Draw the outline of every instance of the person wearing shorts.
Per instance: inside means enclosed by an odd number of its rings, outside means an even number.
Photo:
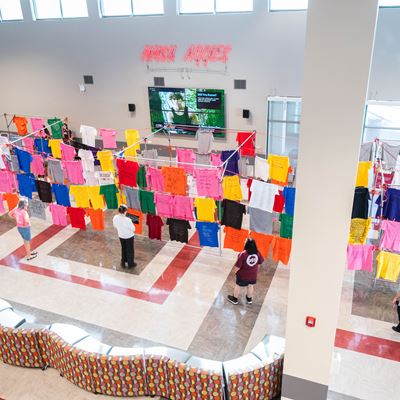
[[[227,297],[228,301],[237,306],[241,288],[246,286],[246,300],[247,304],[252,304],[253,300],[254,286],[256,284],[259,264],[260,266],[264,260],[257,248],[256,243],[251,237],[246,242],[244,249],[244,251],[239,254],[234,267],[234,272],[236,275],[236,282],[233,295],[228,295]]]
[[[15,208],[9,212],[9,215],[16,220],[17,225],[17,229],[21,236],[24,242],[24,246],[26,251],[26,259],[31,260],[38,256],[36,251],[32,252],[30,243],[31,239],[31,228],[29,215],[27,210],[28,208],[28,199],[20,199],[16,208]]]

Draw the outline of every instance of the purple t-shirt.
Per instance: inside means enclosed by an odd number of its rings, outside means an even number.
[[[257,277],[258,270],[258,266],[263,263],[264,259],[260,253],[248,255],[247,251],[244,251],[239,254],[236,265],[239,269],[236,274],[238,278],[244,281],[256,281]]]

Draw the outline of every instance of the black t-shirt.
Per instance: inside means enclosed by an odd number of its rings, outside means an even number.
[[[53,201],[52,197],[52,193],[51,184],[48,182],[40,180],[36,180],[36,185],[40,200],[43,202],[50,203]]]
[[[243,214],[246,214],[246,209],[245,205],[235,201],[225,199],[222,203],[223,215],[222,219],[221,224],[227,226],[237,229],[241,229],[242,225]]]
[[[361,187],[355,189],[354,199],[353,203],[352,216],[351,218],[358,218],[367,219],[368,217],[369,209],[368,204],[370,196],[369,197],[369,192],[368,188]]]
[[[170,239],[173,240],[184,243],[188,243],[188,229],[192,229],[188,221],[170,218],[167,219],[167,224],[169,228]]]

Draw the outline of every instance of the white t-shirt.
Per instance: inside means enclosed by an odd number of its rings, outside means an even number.
[[[97,135],[97,131],[96,128],[90,126],[82,125],[80,127],[80,132],[82,136],[82,142],[87,145],[93,147],[95,147],[95,140]]]
[[[93,153],[89,150],[79,149],[78,153],[78,157],[81,158],[83,170],[86,171],[93,171],[95,170],[94,165],[94,160]]]
[[[266,159],[256,156],[255,159],[255,166],[254,177],[260,179],[264,181],[268,181],[269,175],[269,164],[268,164]]]
[[[275,195],[279,194],[279,190],[277,185],[263,182],[257,180],[253,180],[250,189],[252,193],[251,198],[249,205],[251,207],[260,209],[265,211],[272,212],[275,199]]]
[[[117,229],[118,235],[121,239],[128,239],[134,236],[135,231],[135,227],[133,221],[129,218],[122,214],[118,214],[113,217],[113,226]]]

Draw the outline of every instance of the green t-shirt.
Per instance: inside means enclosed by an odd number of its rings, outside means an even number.
[[[108,185],[104,185],[100,186],[100,194],[104,195],[104,196],[107,206],[108,209],[116,209],[118,208],[118,204],[117,193],[119,192],[117,186],[114,184],[110,184]]]
[[[146,170],[145,166],[141,166],[137,172],[137,185],[142,189],[147,188],[146,174]]]
[[[51,133],[52,138],[57,139],[62,139],[62,132],[63,122],[58,118],[54,118],[52,119],[48,119],[47,122],[50,125]]]
[[[154,192],[149,191],[139,190],[139,198],[141,206],[141,210],[143,213],[147,213],[155,215],[156,213],[156,209],[154,201]]]
[[[293,216],[286,214],[280,214],[279,219],[281,223],[280,228],[280,237],[285,238],[291,239],[292,237],[293,223]]]

